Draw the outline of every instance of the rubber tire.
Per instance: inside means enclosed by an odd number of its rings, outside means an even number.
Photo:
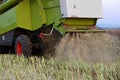
[[[18,56],[22,56],[23,55],[25,57],[30,57],[32,54],[32,43],[30,39],[27,35],[19,35],[16,40],[15,43],[15,53],[18,54],[17,51],[17,46],[18,42],[21,43],[22,47],[21,52],[22,50],[22,55],[18,55]]]

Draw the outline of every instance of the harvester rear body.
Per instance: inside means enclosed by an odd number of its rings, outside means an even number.
[[[35,47],[43,46],[41,44],[43,41],[43,36],[48,36],[54,34],[53,31],[55,30],[61,34],[64,35],[68,32],[97,32],[102,30],[96,30],[95,26],[98,18],[102,18],[102,4],[101,0],[5,0],[4,2],[3,0],[0,6],[0,46],[15,46],[15,50],[18,55],[20,55],[23,53],[25,53],[25,55],[29,54],[30,55],[32,51],[30,50],[33,49]]]

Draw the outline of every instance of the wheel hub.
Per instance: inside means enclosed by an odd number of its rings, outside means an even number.
[[[21,42],[18,42],[17,45],[17,51],[16,49],[18,56],[21,56],[22,54],[22,46]]]

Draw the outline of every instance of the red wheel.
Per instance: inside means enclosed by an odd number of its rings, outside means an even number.
[[[32,55],[32,43],[30,39],[27,35],[21,35],[17,37],[15,44],[15,51],[18,56],[22,56],[22,55],[26,57],[28,57]]]
[[[16,51],[19,57],[20,56],[22,55],[22,44],[19,42],[17,42],[16,48],[17,46]]]

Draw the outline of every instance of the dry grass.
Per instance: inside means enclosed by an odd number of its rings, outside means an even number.
[[[115,35],[119,33],[111,32],[109,32],[113,34],[102,33],[98,33],[94,34],[90,33],[89,34],[85,33],[75,34],[68,34],[63,38],[61,39],[61,43],[56,47],[56,51],[55,53],[57,54],[55,59],[52,58],[48,60],[45,59],[40,57],[31,57],[28,59],[27,59],[23,57],[19,57],[15,55],[9,54],[0,54],[0,80],[120,80],[120,39],[118,36],[120,35]]]
[[[80,61],[75,60],[67,61],[61,61],[59,62],[52,58],[49,60],[47,60],[43,58],[42,59],[39,57],[32,57],[28,59],[26,59],[23,57],[18,57],[15,55],[11,55],[7,54],[9,55],[0,55],[0,80],[120,80],[120,64],[111,64],[93,63],[84,62],[79,60]]]

